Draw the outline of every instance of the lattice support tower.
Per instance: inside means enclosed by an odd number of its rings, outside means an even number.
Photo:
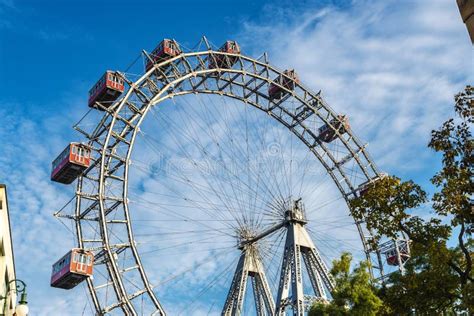
[[[252,284],[256,310],[256,315],[261,316],[270,316],[275,315],[275,305],[265,273],[261,257],[256,243],[248,243],[239,245],[241,251],[241,255],[236,269],[233,278],[225,304],[222,312],[222,316],[233,316],[242,315],[242,311],[249,278],[251,279]]]
[[[305,302],[307,297],[304,292],[303,281],[303,261],[306,266],[311,284],[315,295],[315,299],[323,301],[327,301],[326,289],[330,291],[334,290],[334,282],[328,270],[305,227],[306,222],[303,207],[300,200],[293,202],[291,209],[286,211],[285,216],[285,224],[287,232],[283,256],[280,279],[277,298],[276,315],[286,315],[286,307],[291,306],[293,311],[293,315],[303,316],[306,308]]]

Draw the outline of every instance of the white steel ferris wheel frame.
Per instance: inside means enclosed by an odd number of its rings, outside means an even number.
[[[204,37],[208,50],[182,53],[171,59],[156,64],[136,81],[130,80],[125,73],[117,72],[128,86],[125,94],[110,106],[106,107],[99,103],[98,107],[104,110],[104,115],[94,130],[88,133],[76,125],[77,130],[87,137],[89,146],[93,149],[93,163],[78,179],[74,215],[60,215],[75,220],[78,247],[94,251],[96,264],[105,264],[110,281],[105,284],[95,284],[92,279],[86,280],[97,314],[106,314],[119,308],[127,315],[138,315],[132,301],[144,296],[154,305],[154,315],[166,315],[164,310],[155,294],[142,265],[133,234],[128,203],[128,177],[134,143],[140,127],[150,108],[167,99],[192,93],[215,94],[239,100],[266,113],[287,128],[303,142],[325,168],[347,203],[358,194],[358,188],[363,183],[377,178],[380,174],[361,141],[349,130],[342,134],[334,129],[337,137],[348,153],[340,159],[327,143],[318,140],[318,131],[304,122],[313,115],[326,124],[330,125],[337,115],[325,102],[319,94],[296,82],[293,91],[275,82],[286,94],[280,99],[270,99],[266,89],[278,76],[286,76],[283,72],[270,65],[265,54],[257,60],[240,54],[232,54],[214,50]],[[383,265],[380,252],[370,246],[369,240],[372,234],[365,227],[363,222],[355,221],[367,257],[372,263],[373,276],[383,276]],[[140,290],[131,291],[124,276],[133,271],[141,281]],[[113,302],[101,302],[97,291],[112,286],[115,294]],[[209,60],[215,66],[217,55],[223,60],[230,58],[236,61],[231,68],[209,68]],[[119,267],[118,256],[125,253],[133,258],[134,266]],[[354,161],[359,178],[352,177],[342,168],[350,161]],[[96,227],[101,236],[88,236],[83,227],[86,223]],[[299,103],[298,107],[289,109],[285,101],[290,98]],[[120,226],[123,236],[117,238],[110,232]],[[144,52],[145,58],[152,59]]]

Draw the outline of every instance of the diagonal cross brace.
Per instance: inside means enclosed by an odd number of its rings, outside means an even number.
[[[274,316],[274,303],[265,274],[261,258],[258,250],[256,244],[252,243],[244,246],[236,269],[222,313],[223,316],[236,316],[241,315],[246,291],[248,278],[250,277],[252,281],[256,310],[258,316]]]

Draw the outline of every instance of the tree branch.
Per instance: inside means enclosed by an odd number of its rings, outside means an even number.
[[[466,260],[466,267],[461,279],[461,283],[463,286],[467,283],[467,279],[470,279],[470,273],[472,269],[472,259],[469,252],[464,243],[463,237],[465,232],[465,224],[464,220],[461,220],[461,228],[460,232],[458,236],[459,244],[460,248],[463,253]]]

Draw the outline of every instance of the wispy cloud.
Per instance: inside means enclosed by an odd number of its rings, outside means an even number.
[[[49,41],[50,40],[57,41],[61,40],[65,40],[71,37],[72,35],[64,33],[65,32],[53,31],[42,30],[38,31],[38,36],[40,39]]]
[[[28,284],[29,301],[31,312],[37,315],[63,315],[63,307],[69,300],[69,304],[78,305],[75,310],[82,310],[85,301],[78,302],[73,300],[73,295],[48,287],[52,262],[75,244],[67,229],[60,228],[61,224],[52,216],[53,212],[71,197],[73,192],[67,188],[57,186],[49,181],[50,163],[60,149],[65,146],[68,138],[73,137],[69,127],[71,123],[64,123],[59,115],[28,117],[24,107],[3,101],[0,107],[0,115],[2,119],[0,126],[0,138],[2,145],[2,154],[0,158],[0,183],[7,183],[17,276]],[[64,117],[70,120],[74,113],[69,113]]]
[[[0,29],[9,29],[13,27],[11,19],[9,17],[9,12],[17,10],[16,9],[16,8],[13,0],[0,0]]]
[[[380,2],[354,1],[353,5],[344,11],[334,7],[312,10],[308,8],[285,12],[283,16],[277,13],[277,19],[262,23],[245,22],[241,35],[245,40],[245,50],[253,52],[269,51],[271,63],[283,68],[295,68],[301,76],[303,83],[316,91],[322,89],[323,95],[336,110],[349,114],[354,132],[371,143],[370,149],[379,165],[391,172],[428,171],[431,153],[424,148],[427,144],[431,129],[435,128],[452,113],[453,95],[473,80],[472,65],[472,49],[455,3],[446,1],[430,1],[429,5],[424,1],[386,1]]]
[[[15,9],[16,7],[14,3],[16,2],[13,0],[0,0],[0,11],[2,8]]]

